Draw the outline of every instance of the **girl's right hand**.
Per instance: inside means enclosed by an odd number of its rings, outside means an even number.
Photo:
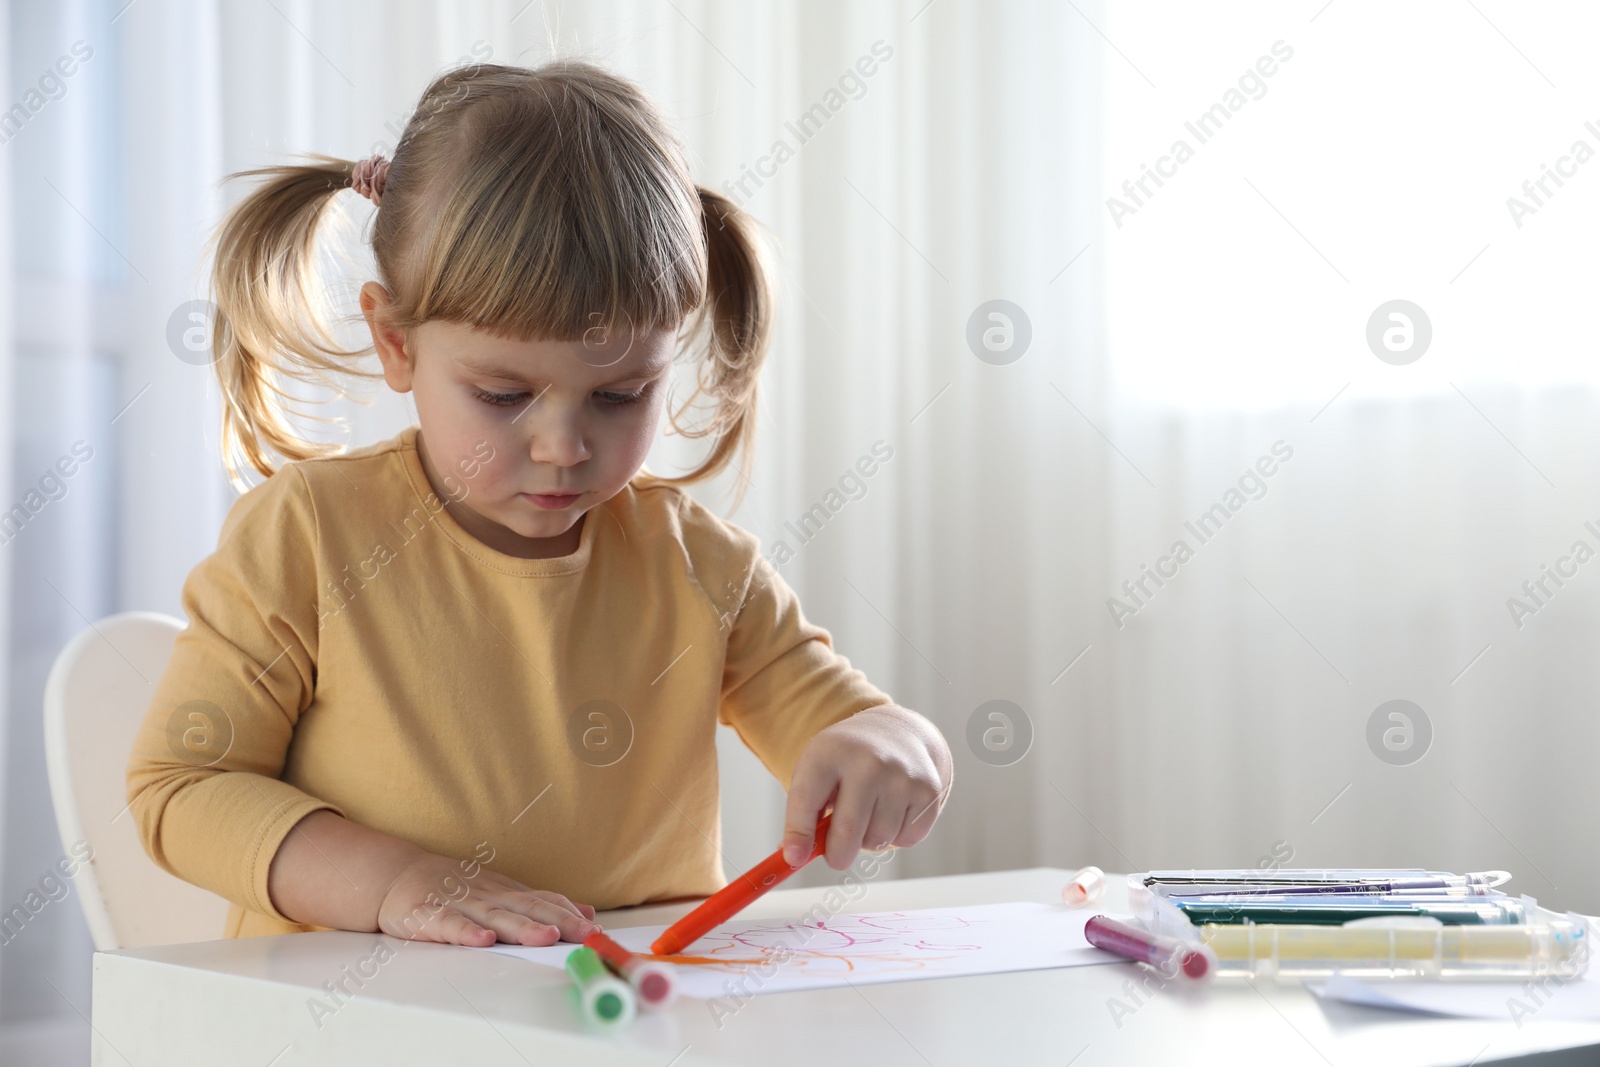
[[[407,865],[387,891],[378,910],[378,927],[381,932],[409,940],[431,941],[483,948],[499,941],[526,946],[550,946],[561,940],[578,943],[601,927],[593,921],[594,907],[574,903],[561,894],[533,889],[480,865],[474,877],[464,877],[457,861],[435,854],[423,854]]]

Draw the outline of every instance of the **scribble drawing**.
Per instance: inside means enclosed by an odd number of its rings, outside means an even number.
[[[788,921],[753,925],[732,934],[714,932],[697,942],[695,954],[656,957],[683,965],[744,967],[776,961],[789,973],[826,974],[846,973],[868,966],[880,973],[912,972],[983,949],[976,929],[986,923],[951,915],[939,916],[883,913],[858,916],[841,916],[813,922]]]

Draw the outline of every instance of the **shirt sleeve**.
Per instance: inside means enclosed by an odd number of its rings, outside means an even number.
[[[294,824],[315,809],[341,810],[279,779],[296,724],[313,697],[318,644],[317,611],[316,517],[305,476],[291,464],[236,500],[224,523],[217,551],[195,567],[184,584],[181,602],[189,623],[179,634],[138,733],[127,771],[128,797],[144,849],[160,867],[248,909],[290,922],[272,906],[266,883],[271,860]]]
[[[720,721],[732,727],[787,791],[800,751],[821,730],[864,709],[891,703],[890,697],[872,685],[864,674],[834,649],[829,632],[805,620],[797,597],[775,568],[757,549],[747,570],[750,578],[737,614],[732,619],[725,660]]]

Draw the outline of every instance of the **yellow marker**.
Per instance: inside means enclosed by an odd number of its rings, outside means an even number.
[[[1338,973],[1358,977],[1435,978],[1520,978],[1551,974],[1572,977],[1585,973],[1590,955],[1587,925],[1574,915],[1519,925],[1449,926],[1432,919],[1366,919],[1340,925],[1280,924],[1203,924],[1198,927],[1200,939],[1216,953],[1218,977],[1316,977]]]

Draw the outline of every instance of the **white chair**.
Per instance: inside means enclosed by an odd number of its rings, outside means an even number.
[[[144,851],[126,797],[126,769],[136,735],[183,624],[182,620],[152,612],[131,612],[107,617],[75,637],[56,659],[44,693],[44,732],[48,777],[64,854],[70,861],[92,848],[92,862],[78,864],[73,880],[97,951],[222,938],[229,904],[225,899],[166,873]]]

